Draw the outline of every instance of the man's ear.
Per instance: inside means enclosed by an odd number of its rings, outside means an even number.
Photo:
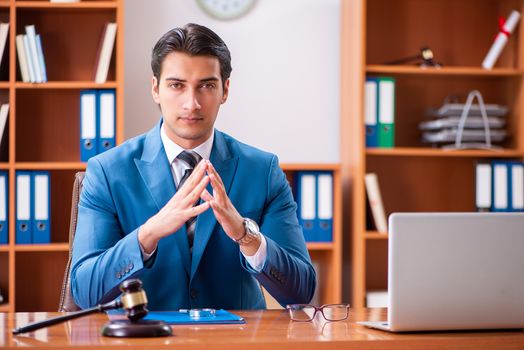
[[[160,104],[159,93],[158,81],[156,77],[154,75],[152,78],[152,96],[155,103]]]
[[[221,104],[225,103],[227,100],[229,91],[229,87],[230,79],[227,79],[224,85],[224,90],[222,99]]]

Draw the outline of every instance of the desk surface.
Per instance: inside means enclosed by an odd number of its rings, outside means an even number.
[[[174,336],[161,338],[139,339],[128,339],[109,338],[100,336],[100,329],[107,320],[107,316],[102,314],[92,315],[34,332],[16,336],[11,336],[11,329],[38,319],[46,319],[59,313],[30,313],[0,314],[0,348],[11,349],[25,347],[64,349],[76,348],[109,349],[129,349],[130,345],[142,349],[152,349],[159,350],[164,348],[217,350],[222,349],[268,349],[275,350],[285,348],[285,350],[328,349],[449,349],[465,348],[470,349],[524,349],[524,331],[452,332],[394,334],[366,328],[354,323],[363,320],[378,321],[386,318],[386,309],[352,309],[349,320],[341,322],[325,322],[321,317],[310,323],[301,323],[291,322],[286,311],[240,311],[235,313],[245,317],[246,325],[219,325],[173,326]]]

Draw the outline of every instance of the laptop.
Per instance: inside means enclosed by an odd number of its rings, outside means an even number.
[[[388,293],[388,322],[357,322],[362,325],[392,332],[450,330],[495,329],[524,329],[524,213],[394,213],[389,218]]]

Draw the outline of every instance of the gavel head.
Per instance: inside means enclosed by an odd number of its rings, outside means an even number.
[[[123,308],[126,310],[126,314],[128,318],[132,321],[136,321],[146,316],[148,312],[147,305],[147,297],[145,292],[142,287],[142,282],[138,279],[130,279],[125,281],[120,285],[120,289],[122,292],[121,300]]]

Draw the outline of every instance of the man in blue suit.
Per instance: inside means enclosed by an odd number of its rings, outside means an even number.
[[[194,24],[168,31],[154,47],[152,58],[152,94],[162,113],[159,123],[147,133],[134,138],[111,150],[89,160],[79,204],[77,230],[74,242],[71,275],[72,293],[77,304],[84,309],[119,296],[118,286],[124,280],[134,276],[142,279],[152,310],[211,307],[229,309],[260,309],[266,307],[259,283],[281,304],[310,302],[316,286],[315,275],[296,214],[296,207],[285,175],[279,166],[277,157],[241,143],[213,128],[220,105],[227,101],[231,68],[229,50],[223,41],[208,28]]]

